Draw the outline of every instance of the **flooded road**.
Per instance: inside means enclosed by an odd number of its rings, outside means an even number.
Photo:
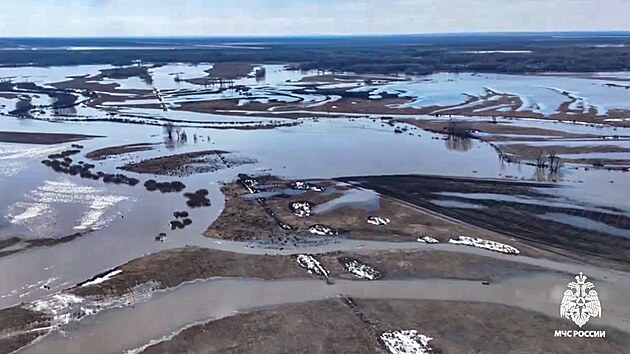
[[[151,300],[127,308],[108,310],[65,327],[64,334],[55,332],[21,351],[21,353],[47,353],[51,352],[78,353],[89,351],[95,353],[119,352],[140,347],[152,341],[164,339],[191,324],[220,318],[274,305],[329,299],[342,295],[363,299],[402,299],[481,302],[508,305],[552,316],[556,313],[567,282],[572,280],[571,276],[562,276],[550,273],[540,273],[533,276],[522,276],[486,286],[477,281],[431,279],[423,280],[379,281],[357,281],[337,280],[331,285],[315,280],[299,280],[271,281],[220,279],[196,282],[184,285],[173,290],[156,293]],[[630,283],[596,282],[606,316],[592,320],[593,324],[610,326],[624,330],[630,330],[630,307],[624,300],[624,294],[630,290]]]

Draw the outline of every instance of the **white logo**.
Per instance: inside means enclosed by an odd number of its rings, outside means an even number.
[[[597,292],[593,290],[594,284],[590,282],[586,282],[587,278],[581,273],[575,277],[576,282],[571,282],[566,286],[570,289],[565,291],[560,308],[560,316],[571,320],[580,327],[586,324],[591,317],[601,317],[601,306]]]

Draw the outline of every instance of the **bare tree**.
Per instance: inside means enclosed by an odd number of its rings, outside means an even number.
[[[560,166],[560,160],[561,160],[557,153],[558,152],[553,151],[548,154],[549,166],[551,172],[557,172]]]
[[[546,159],[545,153],[543,150],[539,150],[535,153],[534,157],[536,162],[536,166],[540,168],[545,168],[546,166]]]
[[[446,128],[448,135],[452,137],[459,138],[472,138],[472,129],[469,122],[463,121],[458,121],[450,119]]]
[[[174,140],[174,136],[173,135],[176,130],[176,128],[170,121],[163,126],[164,132],[164,133],[166,136],[167,141],[171,142]]]

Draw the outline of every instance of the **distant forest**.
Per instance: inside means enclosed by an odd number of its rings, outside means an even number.
[[[297,69],[315,69],[341,72],[426,74],[438,71],[469,72],[522,73],[547,71],[564,72],[622,71],[630,69],[630,32],[617,33],[574,33],[439,35],[352,37],[235,38],[134,38],[82,39],[22,39],[6,38],[0,39],[0,65],[6,66],[25,65],[46,66],[92,64],[128,65],[137,60],[150,63],[187,62],[191,63],[212,62],[291,63]]]

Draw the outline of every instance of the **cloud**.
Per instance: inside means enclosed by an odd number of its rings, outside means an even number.
[[[0,36],[164,36],[275,35],[413,33],[497,31],[558,31],[581,30],[630,30],[626,14],[630,13],[630,1],[624,0],[373,0],[254,0],[228,1],[206,0],[169,1],[77,0],[3,0],[3,7],[10,10],[0,13]]]

